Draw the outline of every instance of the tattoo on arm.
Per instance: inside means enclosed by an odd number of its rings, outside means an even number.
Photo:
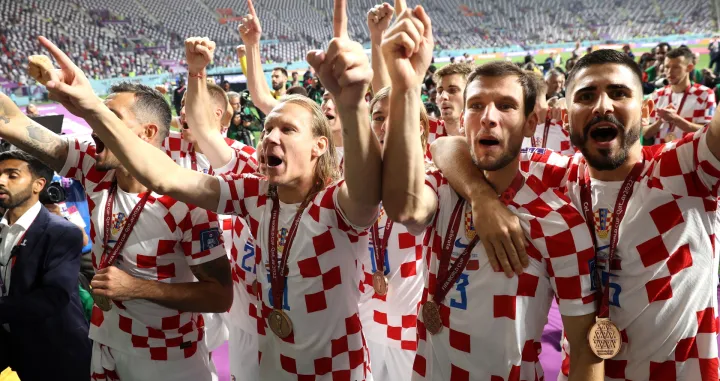
[[[67,141],[45,128],[35,124],[31,124],[26,127],[27,135],[27,139],[20,139],[16,142],[10,142],[36,157],[47,165],[52,169],[56,171],[60,171],[64,165],[67,159],[68,149],[68,145]]]
[[[195,266],[191,266],[191,269],[196,278],[201,281],[215,281],[224,287],[232,286],[232,279],[229,261],[227,257],[223,256],[214,260]]]
[[[9,124],[9,119],[6,117],[2,115],[0,115],[0,122],[3,122],[5,124]]]

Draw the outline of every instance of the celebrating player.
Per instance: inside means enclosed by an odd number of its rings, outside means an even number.
[[[464,119],[467,142],[472,142],[475,167],[482,171],[502,200],[512,208],[519,217],[530,241],[530,264],[521,276],[509,278],[500,273],[500,267],[493,269],[471,224],[472,217],[466,204],[448,185],[442,172],[432,171],[425,180],[423,150],[417,146],[418,103],[421,81],[432,56],[433,40],[430,20],[421,6],[401,13],[397,23],[385,34],[382,48],[392,81],[389,116],[389,130],[386,135],[383,162],[383,204],[390,218],[406,225],[409,231],[418,233],[430,225],[428,256],[429,270],[421,303],[418,325],[418,349],[413,369],[413,380],[495,379],[542,379],[543,375],[538,358],[538,348],[553,294],[558,299],[568,337],[577,348],[573,355],[572,378],[578,380],[598,380],[602,378],[600,360],[591,353],[585,337],[595,318],[594,294],[591,288],[591,262],[594,256],[591,237],[580,213],[555,189],[546,187],[533,172],[523,174],[519,169],[520,146],[524,136],[532,136],[538,118],[533,112],[536,100],[536,85],[530,76],[509,62],[490,63],[477,68],[468,78]]]
[[[247,219],[256,238],[257,267],[263,322],[259,327],[260,379],[277,380],[294,380],[303,375],[330,378],[335,374],[347,374],[351,379],[366,380],[369,365],[358,313],[358,285],[360,280],[357,262],[367,249],[355,244],[360,234],[376,220],[380,198],[380,178],[381,162],[379,145],[369,126],[367,105],[363,97],[373,74],[361,45],[347,39],[346,29],[338,28],[327,52],[315,51],[308,53],[308,60],[337,101],[347,140],[352,142],[347,148],[345,181],[337,181],[334,147],[327,122],[314,102],[305,97],[291,96],[283,99],[267,117],[261,155],[266,157],[261,167],[267,178],[250,175],[232,175],[213,177],[179,167],[165,155],[157,152],[130,133],[116,116],[98,103],[86,82],[64,84],[56,90],[90,114],[91,125],[118,157],[142,182],[163,193],[174,195],[201,207],[223,213],[235,213]],[[209,55],[209,41],[199,38],[191,50],[198,54]],[[344,0],[337,3],[335,25],[346,25]],[[209,124],[211,109],[205,112],[198,124]],[[188,76],[205,76],[204,72],[192,73]]]
[[[72,139],[64,139],[24,118],[7,97],[2,96],[3,122],[0,127],[0,136],[44,161],[63,176],[76,178],[84,185],[91,210],[93,249],[93,263],[97,273],[92,282],[95,305],[89,333],[94,342],[92,365],[92,379],[133,380],[157,380],[157,374],[180,380],[211,380],[211,366],[203,340],[204,321],[197,312],[223,312],[232,304],[232,285],[228,261],[224,254],[216,215],[150,191],[128,173],[114,154],[95,136],[95,144]],[[52,53],[62,69],[48,71],[50,94],[77,115],[83,115],[95,124],[86,106],[92,104],[114,115],[127,133],[160,155],[167,157],[159,148],[168,131],[171,114],[168,104],[158,92],[142,85],[126,84],[115,85],[104,104],[94,95],[83,101],[73,102],[67,92],[89,84],[83,74],[55,45],[41,37],[39,42]]]
[[[541,79],[543,78],[533,72],[532,74],[538,88],[535,112],[537,114],[539,123],[536,127],[534,136],[527,138],[523,141],[523,148],[532,147],[547,148],[563,154],[573,154],[574,150],[570,141],[569,134],[565,129],[562,117],[562,111],[558,108],[550,108],[546,99],[547,84]]]
[[[597,267],[601,273],[603,296],[599,311],[603,319],[610,319],[621,333],[622,343],[618,355],[605,362],[606,380],[628,379],[641,380],[668,378],[697,380],[718,378],[716,313],[718,253],[714,240],[718,221],[717,204],[720,167],[720,118],[716,117],[708,126],[661,148],[643,148],[639,141],[642,114],[653,110],[653,101],[643,104],[640,71],[635,63],[620,51],[598,50],[581,58],[568,76],[568,110],[572,142],[582,151],[569,158],[550,152],[532,151],[523,166],[534,172],[544,173],[541,179],[544,183],[565,188],[576,207],[582,207],[587,224],[594,230],[597,250]],[[454,139],[444,141],[436,147],[437,163],[448,175],[448,179],[462,195],[469,196],[468,190],[488,186],[477,179],[478,172],[469,165],[470,159],[466,143]],[[496,200],[474,198],[474,202],[492,203]]]

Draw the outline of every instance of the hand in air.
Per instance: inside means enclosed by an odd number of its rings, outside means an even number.
[[[259,44],[262,33],[262,29],[260,23],[253,5],[252,0],[248,0],[249,13],[242,17],[238,30],[241,38],[245,45],[250,45]]]
[[[367,23],[372,41],[379,41],[382,37],[383,33],[387,30],[390,25],[395,10],[389,3],[382,3],[384,4],[377,5],[370,10],[367,15]]]
[[[395,10],[398,16],[397,22],[385,32],[382,44],[382,50],[394,89],[406,89],[418,86],[422,83],[426,72],[431,62],[434,44],[431,21],[424,9],[420,5],[413,9],[408,9],[405,0],[395,0]]]
[[[215,49],[215,43],[207,38],[196,37],[192,37],[185,40],[185,47],[186,59],[188,67],[188,71],[193,74],[203,71],[213,60]]]

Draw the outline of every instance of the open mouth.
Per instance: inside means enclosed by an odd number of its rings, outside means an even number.
[[[619,132],[617,127],[611,124],[604,124],[600,125],[591,127],[589,135],[594,140],[601,143],[613,141],[617,136]]]
[[[96,154],[99,154],[104,151],[105,147],[104,143],[102,141],[97,135],[93,134],[92,135],[92,139],[94,140],[96,147]]]
[[[267,156],[267,165],[270,167],[276,167],[282,164],[282,159],[281,159],[275,155],[269,154]]]
[[[494,146],[499,145],[500,141],[496,139],[491,137],[484,137],[483,139],[482,137],[479,141],[480,144],[486,146]]]
[[[327,114],[325,115],[328,120],[331,121],[335,119],[335,116],[331,114]]]

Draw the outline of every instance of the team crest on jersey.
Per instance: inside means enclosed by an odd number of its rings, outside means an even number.
[[[218,228],[212,228],[201,231],[200,235],[200,239],[201,251],[204,251],[212,249],[220,245],[220,233]]]
[[[280,253],[284,251],[284,247],[286,243],[286,239],[288,234],[288,229],[284,228],[283,227],[280,231],[280,235],[278,238],[278,252]]]
[[[114,236],[120,234],[127,220],[126,216],[123,212],[119,212],[119,213],[113,215],[111,229],[111,234]]]
[[[476,234],[472,217],[472,212],[470,211],[466,211],[465,216],[465,233],[468,240],[468,241],[472,241],[475,238]]]
[[[606,208],[600,208],[594,213],[595,221],[595,227],[597,235],[601,239],[607,239],[612,225],[612,213]]]

